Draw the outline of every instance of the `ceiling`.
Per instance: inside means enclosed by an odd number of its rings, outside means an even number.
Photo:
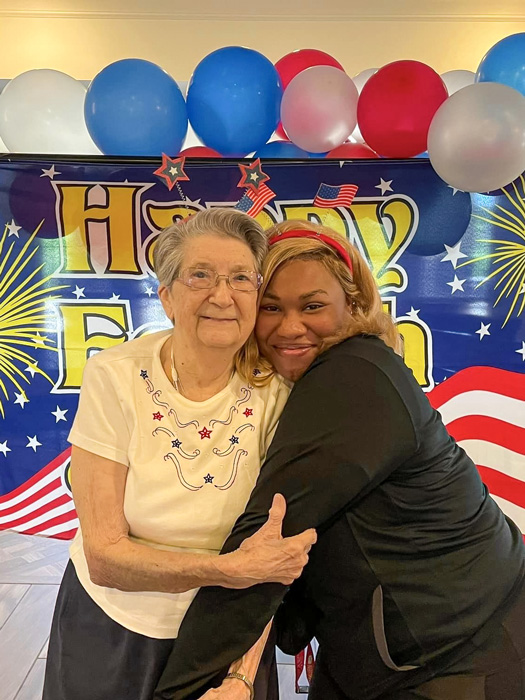
[[[69,0],[0,0],[0,16],[74,18],[107,18],[192,20],[241,21],[251,20],[258,21],[278,20],[285,21],[416,21],[506,21],[525,20],[525,0],[469,0],[368,0],[267,0],[251,3],[241,0],[194,0],[190,2],[178,0]]]

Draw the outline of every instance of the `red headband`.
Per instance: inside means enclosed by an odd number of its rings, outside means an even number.
[[[308,238],[316,240],[320,240],[335,250],[348,267],[353,276],[353,265],[350,256],[342,244],[333,238],[322,233],[318,233],[304,229],[299,229],[297,230],[290,230],[276,235],[269,239],[268,244],[271,246],[279,241],[292,238]]]

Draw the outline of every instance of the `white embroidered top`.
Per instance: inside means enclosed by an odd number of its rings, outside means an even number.
[[[128,466],[124,510],[132,539],[160,549],[218,553],[238,516],[245,508],[290,389],[282,379],[276,378],[265,388],[253,388],[236,374],[220,393],[203,402],[190,401],[177,392],[166,375],[160,360],[160,350],[170,334],[171,330],[142,337],[99,353],[88,360],[85,369],[77,414],[68,439],[73,444],[98,455]],[[91,597],[111,618],[130,630],[155,638],[176,638],[180,623],[197,590],[179,594],[152,592],[127,592],[95,585],[90,580],[79,531],[71,545],[70,554],[80,581]]]

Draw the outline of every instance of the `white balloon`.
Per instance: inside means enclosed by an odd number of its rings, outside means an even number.
[[[448,184],[460,190],[471,192],[486,192],[504,187],[525,171],[525,97],[516,90],[503,84],[486,82],[474,84],[463,88],[447,99],[440,107],[433,118],[428,135],[428,149],[430,161],[438,175]]]
[[[0,153],[8,153],[9,151],[9,150],[0,137]]]
[[[378,69],[376,68],[371,68],[363,70],[354,77],[352,79],[358,90],[359,95],[360,94],[364,86],[370,77],[376,73]],[[354,143],[365,143],[358,125],[357,125],[350,137],[350,141]]]
[[[48,69],[26,71],[10,81],[0,95],[0,136],[10,152],[25,153],[90,155],[101,154],[87,131],[84,118],[84,103],[86,88],[81,82],[64,73]]]
[[[475,73],[467,70],[451,70],[442,74],[441,77],[447,88],[449,96],[466,86],[474,84],[475,80]]]

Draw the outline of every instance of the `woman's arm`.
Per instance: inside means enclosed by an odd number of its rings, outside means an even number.
[[[72,450],[71,477],[74,500],[81,526],[86,558],[91,579],[95,584],[127,591],[157,591],[177,593],[203,586],[211,585],[241,588],[265,581],[288,583],[299,576],[307,559],[307,552],[315,539],[315,533],[310,531],[293,538],[282,539],[281,526],[286,508],[284,499],[278,498],[270,512],[267,522],[252,539],[244,543],[243,548],[222,556],[160,550],[134,542],[129,537],[129,529],[123,509],[127,467],[74,446]]]
[[[290,535],[307,527],[326,528],[347,510],[367,495],[415,451],[413,426],[403,399],[387,375],[371,363],[358,357],[344,355],[342,346],[338,346],[319,358],[295,386],[286,405],[266,460],[244,513],[237,521],[222,550],[226,552],[243,545],[242,541],[261,525],[265,510],[275,492],[283,493],[288,504],[283,533]],[[156,689],[155,700],[194,700],[239,656],[253,644],[269,620],[276,612],[286,592],[285,586],[269,583],[240,591],[212,588],[201,589],[185,616],[174,649]]]

